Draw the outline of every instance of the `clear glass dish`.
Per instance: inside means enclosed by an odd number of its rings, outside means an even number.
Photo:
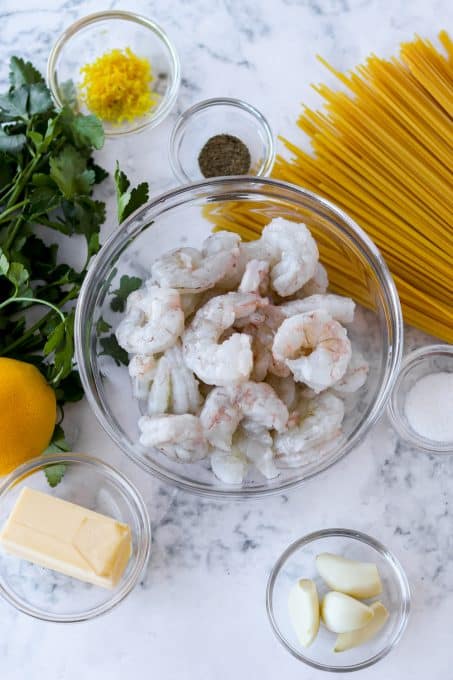
[[[154,78],[151,89],[160,96],[159,103],[147,114],[135,120],[117,125],[103,121],[105,135],[113,137],[127,134],[158,125],[168,114],[175,103],[180,83],[180,62],[175,48],[162,28],[150,19],[130,12],[120,11],[103,11],[86,16],[69,26],[58,39],[50,53],[47,66],[47,81],[58,108],[67,103],[73,106],[71,89],[67,83],[73,83],[76,87],[81,78],[80,69],[112,49],[124,49],[128,47],[138,56],[148,59],[152,67]],[[78,108],[83,113],[90,113],[85,104],[77,100]]]
[[[249,148],[251,159],[251,168],[247,174],[257,176],[267,176],[271,171],[275,156],[275,148],[273,136],[267,120],[255,107],[239,99],[221,98],[214,98],[197,103],[182,114],[176,122],[171,135],[169,145],[169,154],[171,166],[176,177],[183,184],[204,179],[198,161],[198,156],[205,143],[213,136],[221,134],[229,134],[237,137]]]
[[[443,372],[453,373],[453,345],[436,344],[419,348],[407,355],[404,359],[394,387],[388,407],[388,411],[392,424],[399,435],[404,441],[422,451],[434,453],[453,453],[453,441],[438,441],[427,438],[421,435],[412,428],[405,413],[406,400],[409,392],[420,379],[429,374]]]
[[[96,417],[109,435],[129,458],[154,475],[187,490],[218,497],[243,498],[281,492],[326,469],[355,447],[383,411],[399,369],[403,330],[401,311],[395,286],[383,258],[365,233],[344,213],[328,202],[307,191],[275,180],[237,177],[211,180],[176,189],[156,198],[131,216],[107,241],[89,269],[78,300],[75,324],[75,338],[77,361],[85,392]],[[354,322],[348,326],[351,340],[371,364],[367,384],[347,400],[343,434],[332,447],[299,468],[283,469],[277,478],[267,481],[257,472],[251,471],[242,488],[223,484],[214,477],[207,461],[191,465],[174,462],[158,451],[147,451],[138,444],[139,432],[137,422],[141,414],[139,403],[133,399],[127,367],[104,354],[103,345],[123,316],[112,309],[111,301],[122,275],[148,278],[153,259],[169,249],[184,245],[198,247],[211,231],[216,214],[239,206],[246,219],[248,211],[269,220],[279,215],[300,221],[322,230],[323,238],[331,241],[346,254],[352,271],[361,276],[363,293],[367,308],[358,306]]]
[[[40,456],[19,467],[0,484],[0,528],[6,522],[21,490],[25,486],[89,508],[128,524],[132,533],[132,554],[121,580],[112,591],[89,584],[9,555],[0,548],[0,595],[20,611],[36,618],[49,621],[65,623],[89,620],[109,611],[118,604],[130,593],[141,577],[148,561],[151,544],[151,527],[145,504],[139,493],[122,473],[98,459],[79,454],[70,453]],[[43,471],[48,465],[63,463],[68,467],[61,483],[52,490]]]
[[[410,589],[404,570],[394,555],[376,540],[360,532],[346,529],[327,529],[309,534],[290,545],[277,561],[270,574],[267,586],[266,599],[267,612],[273,631],[280,642],[294,657],[316,669],[333,672],[348,672],[363,669],[382,659],[399,641],[407,624],[410,607]],[[385,625],[374,638],[361,646],[342,652],[333,652],[336,634],[329,631],[321,624],[318,634],[312,645],[305,649],[299,644],[290,621],[288,610],[288,598],[290,590],[299,578],[310,578],[315,580],[320,600],[329,589],[316,571],[315,557],[321,552],[330,552],[355,560],[373,562],[378,568],[383,586],[383,593],[373,600],[380,600],[389,611],[389,617]]]

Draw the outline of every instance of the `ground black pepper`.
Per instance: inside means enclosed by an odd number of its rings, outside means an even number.
[[[251,156],[248,148],[240,139],[235,136],[227,134],[219,134],[210,138],[203,147],[198,157],[199,166],[204,178],[233,175],[243,175],[249,172],[251,164]]]

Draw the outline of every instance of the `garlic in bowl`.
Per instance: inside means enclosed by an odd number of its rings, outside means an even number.
[[[295,657],[314,668],[329,671],[354,671],[370,666],[382,658],[397,644],[407,624],[410,602],[410,591],[404,571],[395,557],[379,542],[363,533],[346,529],[327,529],[310,534],[292,544],[277,561],[270,574],[266,594],[268,616],[273,630],[280,643]],[[345,566],[350,571],[346,586],[348,590],[366,587],[366,592],[380,592],[376,595],[361,599],[332,589],[319,572],[316,565],[318,555],[323,569],[328,562],[329,580],[338,578],[337,567],[340,563],[340,572],[344,584]],[[318,629],[316,623],[316,598],[319,605],[320,624]],[[300,583],[310,595],[301,593]],[[374,576],[377,569],[379,581]]]

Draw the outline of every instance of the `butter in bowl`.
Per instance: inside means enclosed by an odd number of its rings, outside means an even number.
[[[40,619],[59,622],[71,622],[87,620],[109,611],[126,597],[138,582],[147,564],[151,542],[150,522],[144,501],[136,489],[122,473],[98,459],[74,453],[39,456],[17,469],[0,485],[0,595],[22,612]],[[66,470],[63,480],[54,490],[49,488],[44,471],[52,465],[64,465]]]

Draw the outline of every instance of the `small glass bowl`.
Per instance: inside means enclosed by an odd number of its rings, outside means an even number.
[[[438,441],[427,438],[421,435],[412,428],[405,414],[406,399],[409,392],[420,379],[429,374],[443,372],[453,373],[453,345],[436,344],[417,349],[406,356],[403,360],[388,406],[388,412],[392,423],[401,438],[421,451],[437,453],[453,453],[453,441]]]
[[[363,669],[382,659],[399,641],[407,624],[410,606],[410,591],[406,576],[398,560],[380,543],[366,534],[352,530],[335,528],[319,531],[309,534],[290,545],[278,560],[271,572],[267,585],[266,602],[268,616],[275,635],[284,647],[297,659],[316,669],[332,672],[348,672]],[[333,652],[336,634],[329,631],[321,624],[318,635],[310,647],[303,649],[297,639],[289,617],[288,600],[290,590],[301,577],[315,580],[320,600],[329,589],[317,573],[315,559],[318,553],[330,552],[361,561],[373,562],[378,568],[383,586],[382,594],[372,599],[381,601],[389,611],[389,617],[385,625],[374,638],[361,646],[342,652]]]
[[[144,501],[136,489],[122,473],[102,461],[85,455],[69,453],[40,456],[19,467],[3,481],[0,487],[0,527],[4,526],[21,490],[25,486],[89,508],[128,524],[132,533],[132,555],[118,585],[113,590],[109,590],[83,582],[10,555],[0,547],[0,595],[17,609],[36,618],[49,621],[67,623],[89,620],[109,611],[126,597],[141,578],[150,554],[151,538],[150,522]],[[64,463],[67,467],[63,480],[52,490],[44,473],[46,467]]]
[[[160,96],[158,104],[147,114],[132,121],[126,121],[118,125],[102,121],[106,136],[116,137],[156,126],[166,117],[175,103],[180,83],[180,62],[175,48],[161,27],[148,18],[127,11],[104,11],[89,15],[72,24],[58,39],[49,56],[47,67],[47,82],[57,105],[61,107],[66,103],[74,106],[72,84],[76,86],[81,79],[80,69],[112,49],[124,49],[129,47],[137,56],[147,58],[152,67],[154,78],[151,89]],[[83,113],[91,113],[83,102],[77,101],[77,107]]]
[[[199,102],[184,112],[178,119],[171,134],[169,146],[170,163],[176,178],[183,184],[205,179],[199,166],[198,156],[205,143],[213,136],[221,134],[229,134],[237,137],[249,148],[251,159],[251,170],[246,174],[264,177],[270,174],[275,159],[275,146],[273,136],[267,120],[255,107],[239,99],[223,98],[214,98]]]

